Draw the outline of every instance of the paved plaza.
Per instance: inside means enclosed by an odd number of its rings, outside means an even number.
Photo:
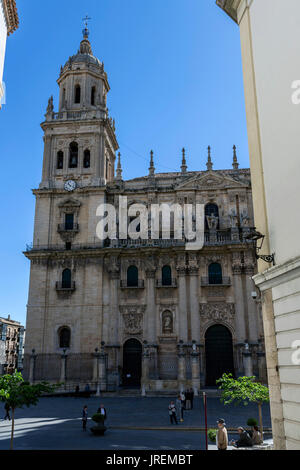
[[[54,397],[52,398],[42,398],[37,406],[16,411],[15,449],[24,450],[39,450],[50,449],[65,450],[86,449],[97,450],[101,449],[110,450],[148,450],[199,450],[205,448],[205,437],[202,430],[204,426],[204,414],[202,398],[196,398],[194,410],[186,412],[184,422],[171,428],[169,423],[168,408],[170,398],[115,397],[111,398],[72,398]],[[209,427],[216,427],[216,420],[220,417],[225,418],[228,428],[234,428],[240,425],[245,426],[249,417],[257,418],[257,405],[237,406],[232,405],[224,407],[218,398],[208,398],[208,419]],[[107,431],[103,437],[94,437],[90,431],[83,433],[81,427],[81,412],[83,405],[87,404],[90,418],[102,402],[108,411]],[[0,450],[9,449],[10,422],[0,420]],[[263,406],[264,427],[270,428],[271,424],[269,406]],[[89,420],[88,427],[92,426],[93,422]],[[237,437],[229,433],[230,438]]]

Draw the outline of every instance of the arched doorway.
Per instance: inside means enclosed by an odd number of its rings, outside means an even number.
[[[123,347],[123,385],[128,386],[140,386],[141,381],[142,365],[142,347],[141,343],[137,340],[132,338],[126,341]]]
[[[220,378],[225,373],[230,373],[234,374],[233,347],[232,336],[228,328],[220,324],[211,326],[206,332],[205,337],[206,374],[206,386],[216,386],[216,380]]]

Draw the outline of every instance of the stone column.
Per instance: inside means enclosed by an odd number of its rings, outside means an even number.
[[[204,363],[205,365],[204,352],[204,344],[199,344],[199,361],[200,375],[200,387],[204,387],[205,385],[205,370]]]
[[[200,324],[199,301],[198,296],[199,278],[198,274],[199,272],[198,267],[194,266],[189,268],[190,284],[190,300],[191,322],[191,332],[192,338],[196,340],[196,342],[200,342]]]
[[[150,358],[149,349],[145,344],[144,349],[142,356],[142,369],[141,388],[141,394],[142,396],[146,396],[146,391],[148,390],[149,384],[149,364]]]
[[[248,339],[247,334],[245,318],[243,291],[242,278],[242,268],[241,261],[239,253],[233,253],[232,266],[233,279],[233,283],[235,303],[235,319],[236,337],[238,343],[244,343]]]
[[[186,369],[185,354],[183,348],[183,342],[181,341],[178,347],[179,348],[178,355],[178,384],[179,392],[181,393],[185,390],[186,386]]]
[[[248,338],[250,342],[257,342],[259,335],[258,312],[257,303],[253,300],[252,295],[253,290],[255,290],[255,286],[252,277],[254,274],[254,269],[253,265],[249,265],[245,267],[246,279],[246,296],[248,307],[248,311],[249,333],[249,338]]]
[[[178,281],[179,287],[178,285],[179,291],[179,328],[178,335],[185,343],[187,340],[188,329],[187,318],[186,293],[186,267],[182,265],[177,267]]]
[[[99,362],[99,355],[98,348],[96,348],[95,351],[95,353],[93,353],[93,376],[92,380],[95,384],[96,383],[98,382],[98,378]]]
[[[29,380],[30,384],[33,384],[35,379],[35,364],[37,355],[35,353],[35,349],[33,349],[30,358],[29,375]]]
[[[103,352],[102,351],[99,355],[99,381],[100,391],[106,391],[107,389],[107,383],[106,364],[106,359],[107,355]]]
[[[44,182],[48,181],[50,177],[51,159],[51,136],[47,135],[45,135],[43,139],[44,141],[44,149],[43,162],[42,177],[42,181]]]
[[[66,351],[64,350],[62,355],[61,356],[61,367],[60,382],[63,383],[64,383],[64,388],[66,388],[66,366],[67,358]]]
[[[243,352],[243,356],[244,370],[245,376],[249,377],[253,376],[253,372],[252,355],[251,351],[249,349],[249,345],[246,344]]]
[[[258,365],[259,375],[259,379],[262,383],[267,384],[267,375],[266,360],[266,356],[264,352],[257,352]]]
[[[156,319],[156,315],[155,292],[155,269],[146,269],[146,276],[147,298],[147,306],[146,313],[147,323],[146,340],[150,343],[157,343]]]
[[[191,359],[192,379],[192,384],[194,392],[194,395],[197,396],[199,395],[200,385],[200,369],[199,358],[200,354],[197,350],[196,345],[194,342],[193,349],[193,350],[191,354]]]

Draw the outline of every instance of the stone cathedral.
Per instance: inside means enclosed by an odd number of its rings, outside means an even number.
[[[60,91],[58,112],[54,111],[53,98],[50,98],[42,128],[44,132],[44,152],[41,184],[33,192],[36,198],[36,206],[33,244],[24,252],[31,264],[24,364],[24,376],[31,381],[63,382],[70,387],[90,385],[92,389],[114,392],[123,387],[137,387],[143,394],[168,392],[193,387],[197,395],[201,387],[212,386],[225,371],[237,375],[256,375],[260,381],[266,382],[266,370],[260,305],[254,298],[252,277],[256,269],[255,247],[245,238],[253,225],[253,216],[250,173],[249,169],[240,169],[234,147],[232,168],[224,170],[214,170],[209,147],[206,168],[202,171],[188,171],[185,152],[182,150],[181,166],[178,172],[159,173],[155,172],[155,157],[151,151],[149,175],[124,181],[118,148],[114,121],[108,116],[107,95],[110,88],[104,66],[93,54],[86,28],[79,49],[61,68],[58,83]],[[149,205],[154,203],[205,204],[205,244],[201,250],[185,250],[185,242],[174,238],[154,240],[100,240],[96,237],[97,207],[105,202],[118,206],[119,195],[128,197],[128,206],[134,203]]]

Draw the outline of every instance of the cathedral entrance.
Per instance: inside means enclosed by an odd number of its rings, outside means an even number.
[[[206,332],[205,337],[206,374],[206,386],[216,386],[216,380],[220,378],[225,373],[230,373],[234,374],[233,347],[232,336],[228,328],[220,324],[211,326]]]
[[[140,386],[141,381],[142,365],[142,347],[141,343],[137,340],[132,338],[126,341],[123,347],[123,385],[135,387]]]

